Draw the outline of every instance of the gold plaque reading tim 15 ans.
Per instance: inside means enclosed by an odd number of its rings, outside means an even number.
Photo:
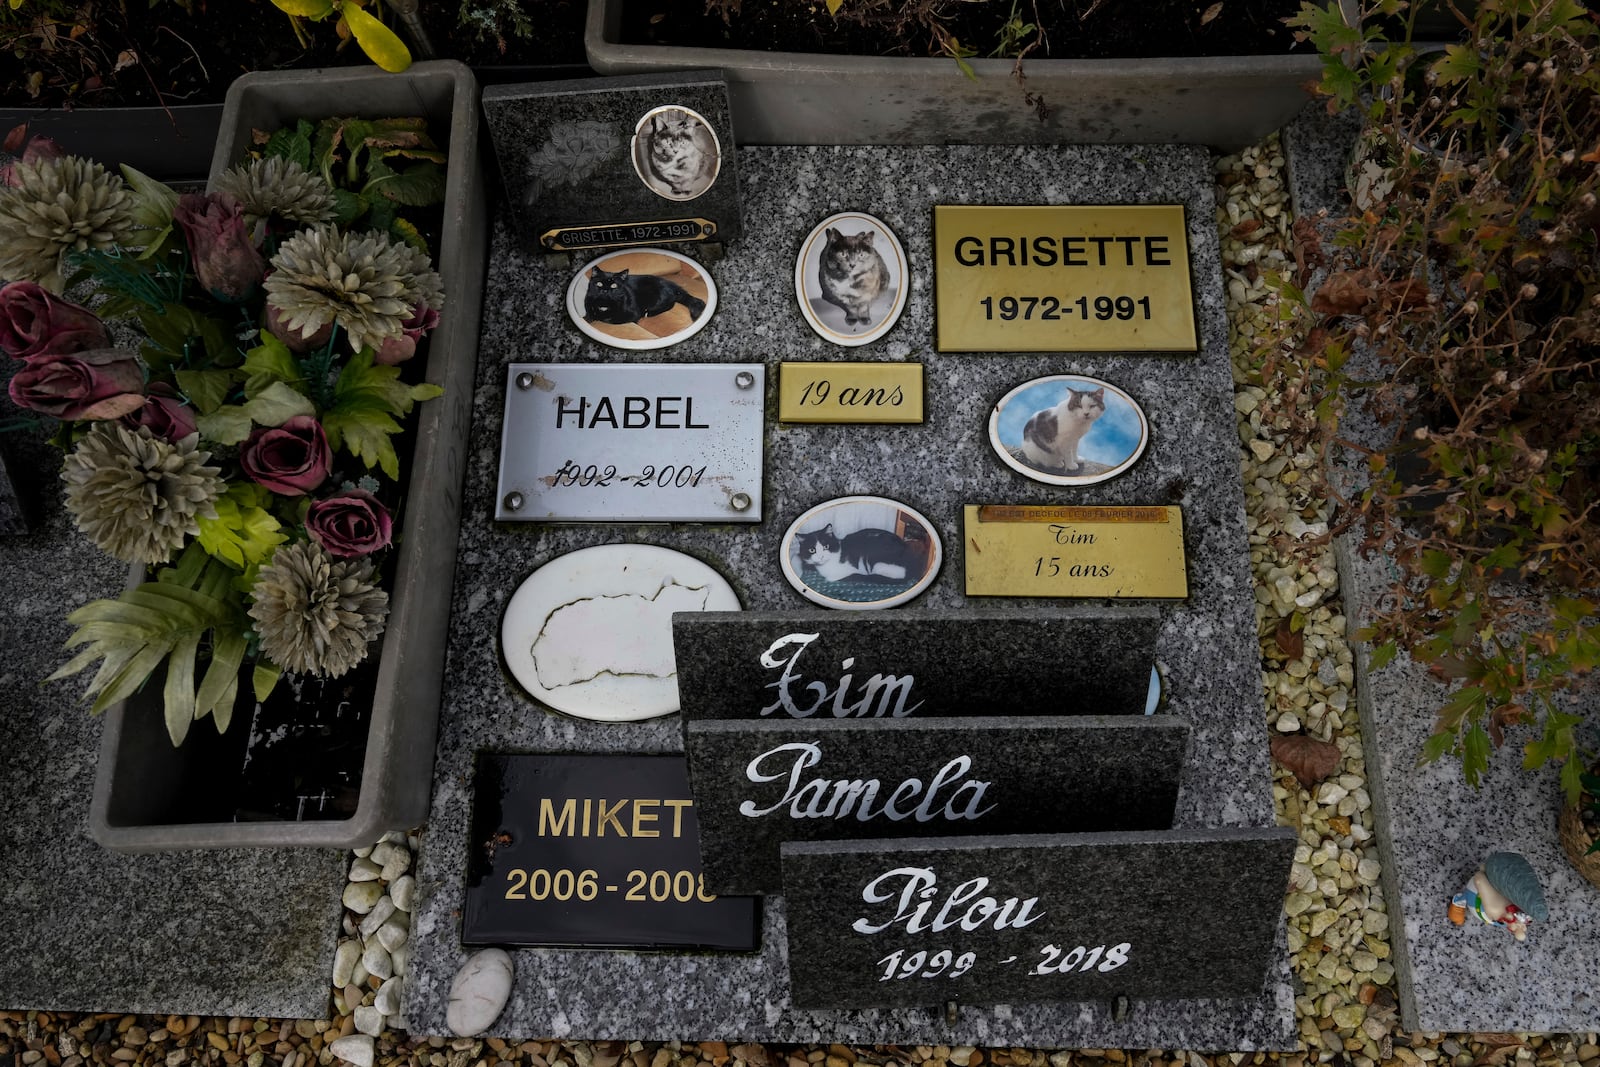
[[[935,258],[936,340],[939,351],[1116,351],[1195,352],[1198,346],[1184,214],[1182,205],[994,207],[988,206],[935,206]]]
[[[818,362],[785,362],[780,365],[779,394],[779,421],[799,423],[921,423],[924,418],[923,387],[923,366],[919,363]]]
[[[967,505],[964,510],[964,549],[967,596],[988,596],[1148,598],[1185,598],[1187,587],[1181,508],[1174,506],[1049,506]]]

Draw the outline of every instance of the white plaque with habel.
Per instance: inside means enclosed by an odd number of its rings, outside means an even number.
[[[568,522],[760,522],[762,513],[762,473],[765,379],[763,364],[510,364],[508,370],[495,519],[503,521]]]

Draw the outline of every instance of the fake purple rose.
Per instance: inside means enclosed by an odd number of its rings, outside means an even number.
[[[8,394],[19,407],[66,420],[105,420],[119,418],[141,408],[145,402],[143,370],[132,353],[111,348],[98,348],[75,353],[39,355],[28,359],[11,379]]]
[[[15,188],[19,183],[15,175],[15,163],[31,164],[39,161],[60,158],[66,154],[62,146],[50,138],[38,134],[24,142],[26,135],[26,123],[12,129],[0,145],[0,153],[9,158],[0,167],[0,185]]]
[[[320,350],[326,347],[333,333],[334,325],[331,321],[323,324],[320,328],[309,334],[304,334],[288,325],[284,315],[268,300],[265,312],[265,327],[268,332],[281,341],[293,352],[302,353]]]
[[[199,283],[218,299],[233,302],[242,301],[258,286],[266,273],[267,263],[253,245],[238,202],[223,193],[199,194],[192,193],[181,195],[172,217],[183,231]]]
[[[19,281],[0,287],[0,349],[14,358],[28,360],[39,356],[67,354],[93,349],[109,348],[111,342],[103,323],[88,309],[59,298],[33,281]]]
[[[194,410],[181,400],[171,386],[158,382],[152,384],[141,408],[123,417],[122,422],[131,429],[142,427],[149,428],[154,435],[175,444],[198,430]]]
[[[388,546],[391,542],[392,520],[390,513],[371,493],[357,489],[313,503],[307,511],[305,525],[308,532],[331,555],[340,558],[352,558],[366,555]]]
[[[292,418],[276,428],[258,428],[251,433],[240,451],[240,462],[246,476],[282,496],[301,496],[320,485],[327,477],[331,454],[325,433],[319,422],[311,416],[301,415]]]
[[[436,327],[440,320],[439,312],[424,305],[419,305],[411,317],[402,324],[402,333],[397,336],[386,338],[374,354],[374,362],[380,364],[395,365],[414,357],[417,345],[425,335]]]

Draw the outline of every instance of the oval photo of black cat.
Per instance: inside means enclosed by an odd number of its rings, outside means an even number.
[[[647,187],[664,198],[680,202],[694,200],[711,188],[720,172],[721,155],[719,141],[709,123],[698,113],[688,108],[673,105],[653,108],[638,121],[632,141],[631,154],[636,172]]]
[[[901,244],[885,223],[869,214],[846,212],[829,217],[817,225],[803,242],[796,266],[795,285],[800,308],[805,319],[820,336],[841,346],[860,346],[876,340],[889,331],[905,308],[908,286],[907,260]]]
[[[717,303],[716,287],[707,270],[681,254],[661,249],[635,249],[602,256],[581,269],[570,283],[567,294],[568,313],[582,332],[605,344],[623,349],[644,350],[666,347],[690,337],[705,326]]]
[[[827,607],[850,610],[889,608],[902,604],[922,593],[935,579],[942,560],[942,546],[936,530],[921,514],[893,500],[868,496],[851,496],[828,501],[805,512],[788,528],[782,543],[782,565],[786,578],[805,598]]]
[[[992,446],[1005,464],[1033,480],[1058,485],[1086,485],[1104,481],[1125,472],[1139,459],[1148,444],[1149,423],[1141,407],[1129,394],[1109,383],[1080,375],[1057,375],[1032,380],[1011,390],[995,406],[990,416],[989,433]]]

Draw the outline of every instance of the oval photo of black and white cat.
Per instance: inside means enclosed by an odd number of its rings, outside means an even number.
[[[1030,479],[1056,485],[1087,485],[1111,479],[1129,469],[1142,456],[1149,439],[1148,421],[1140,405],[1128,394],[1111,383],[1080,375],[1057,375],[1031,380],[1011,390],[994,406],[989,423],[990,443],[1004,463]]]
[[[578,271],[569,285],[566,298],[569,315],[583,333],[609,346],[632,350],[645,350],[665,347],[687,339],[707,324],[717,304],[717,290],[708,270],[677,252],[649,248],[628,250],[599,257]]]
[[[652,108],[637,122],[631,146],[631,155],[636,172],[647,187],[664,198],[680,202],[694,200],[711,188],[720,173],[721,157],[720,144],[712,127],[700,114],[686,107],[671,105]]]
[[[901,244],[886,224],[869,214],[848,212],[833,215],[818,224],[803,242],[796,266],[795,287],[802,314],[815,331],[825,339],[842,346],[859,346],[877,340],[890,330],[905,308],[908,286],[907,260]]]
[[[782,541],[782,565],[786,578],[806,599],[830,608],[853,610],[891,608],[915,598],[934,581],[942,560],[942,545],[933,525],[917,511],[890,499],[868,496],[851,496],[831,500],[809,509],[791,524]]]

